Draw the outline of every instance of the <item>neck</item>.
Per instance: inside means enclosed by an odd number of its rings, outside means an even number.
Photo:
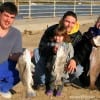
[[[10,29],[4,29],[0,27],[0,37],[5,37],[7,34],[9,30]]]

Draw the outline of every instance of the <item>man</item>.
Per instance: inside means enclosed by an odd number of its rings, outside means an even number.
[[[74,48],[75,53],[73,58],[70,62],[68,68],[71,69],[78,67],[76,65],[76,64],[80,64],[83,68],[83,72],[79,78],[81,83],[82,83],[84,87],[88,87],[90,83],[90,80],[88,75],[87,74],[89,70],[90,64],[90,58],[89,60],[90,56],[91,53],[92,49],[92,48],[94,45],[93,41],[91,40],[94,38],[99,35],[100,35],[100,15],[97,19],[97,20],[93,27],[90,27],[88,31],[83,34],[82,38],[79,43],[76,44]]]
[[[4,2],[6,3],[1,4],[0,9],[0,95],[6,98],[11,98],[12,94],[11,94],[10,90],[13,86],[19,82],[19,75],[16,69],[15,70],[16,63],[22,51],[22,42],[21,35],[20,31],[13,27],[12,26],[13,23],[17,14],[17,8],[13,3],[9,2]]]
[[[77,20],[77,17],[75,13],[71,11],[69,11],[65,13],[61,19],[59,23],[59,24],[54,25],[49,27],[45,32],[41,39],[39,46],[39,50],[37,49],[35,49],[34,54],[36,62],[35,78],[36,80],[35,79],[36,84],[45,84],[45,74],[44,76],[45,72],[47,75],[46,70],[46,64],[50,56],[52,56],[54,53],[53,48],[55,47],[52,44],[52,39],[54,38],[55,34],[55,32],[56,28],[60,28],[64,27],[66,31],[66,34],[70,37],[70,41],[72,44],[74,48],[76,44],[80,41],[82,36],[79,30],[79,24]],[[70,74],[71,73],[74,73],[76,71],[75,75],[78,77],[82,72],[82,68],[81,67],[77,67],[76,69],[75,65],[72,67],[68,66],[67,72],[68,70]],[[48,80],[50,78],[46,78],[48,82]],[[66,83],[67,80],[63,81]],[[73,60],[70,61],[73,62]]]

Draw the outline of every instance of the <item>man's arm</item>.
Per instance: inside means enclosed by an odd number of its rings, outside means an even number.
[[[22,53],[13,53],[15,54],[10,54],[9,57],[9,59],[14,61],[18,61],[19,57],[21,54]]]
[[[15,61],[17,61],[19,57],[22,53],[23,49],[22,51],[22,36],[20,31],[14,28],[13,30],[15,31],[15,42],[14,40],[13,45],[11,51],[9,55],[9,58],[8,59]]]

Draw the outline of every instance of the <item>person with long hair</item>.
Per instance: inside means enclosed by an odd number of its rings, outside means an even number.
[[[94,45],[93,41],[92,41],[94,37],[99,36],[100,36],[100,16],[99,16],[96,21],[93,27],[90,27],[87,32],[84,33],[81,40],[77,44],[74,48],[74,52],[75,52],[73,59],[71,59],[68,67],[66,67],[66,69],[67,71],[69,67],[69,69],[74,66],[76,67],[77,64],[80,64],[83,68],[83,72],[80,76],[79,78],[80,82],[84,85],[82,86],[85,87],[89,86],[90,82],[89,80],[89,76],[87,76],[88,71],[90,66],[90,59],[89,61],[90,54],[92,50],[92,48]]]
[[[73,46],[73,49],[80,40],[81,40],[82,36],[81,32],[79,30],[79,25],[76,14],[75,13],[71,11],[66,11],[68,12],[64,13],[63,17],[61,19],[58,24],[53,25],[48,28],[47,29],[44,33],[41,39],[39,44],[39,48],[35,49],[34,52],[34,57],[36,66],[34,77],[35,83],[37,86],[41,85],[40,86],[42,85],[43,87],[43,84],[46,84],[46,75],[45,77],[46,69],[46,65],[49,58],[49,57],[53,56],[54,53],[53,48],[55,48],[51,45],[52,43],[52,41],[55,35],[55,29],[59,28],[63,28],[62,27],[66,30],[66,34],[70,39],[71,42]],[[69,73],[75,73],[73,74],[77,76],[77,77],[81,74],[82,70],[81,67],[75,67],[77,66],[73,64],[73,66],[72,67],[68,69]],[[70,61],[73,62],[73,60]],[[66,84],[66,79],[65,82]],[[60,40],[59,41],[60,43]]]
[[[74,55],[74,51],[73,46],[72,46],[70,37],[66,34],[66,29],[63,27],[58,27],[55,29],[55,33],[54,40],[52,37],[52,41],[51,45],[53,46],[53,50],[52,48],[54,54],[50,56],[47,62],[46,69],[46,76],[48,76],[47,81],[48,79],[47,85],[46,83],[46,87],[48,87],[48,91],[47,89],[46,93],[49,97],[49,95],[53,95],[55,90],[56,90],[56,91],[55,95],[58,96],[60,96],[63,89],[64,83],[63,85],[63,80],[66,78],[62,76],[64,75],[62,74],[66,73],[66,75],[68,74],[67,71],[65,73],[64,69],[65,65],[67,65],[69,61]]]

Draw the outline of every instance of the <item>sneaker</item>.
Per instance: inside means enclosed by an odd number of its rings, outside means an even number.
[[[40,84],[39,87],[40,90],[45,90],[46,86],[45,88],[45,84]]]
[[[65,87],[70,86],[71,86],[71,83],[69,82],[67,83],[66,81],[64,84]]]
[[[45,84],[41,84],[39,85],[35,85],[32,87],[36,90],[45,90],[46,86],[45,88]]]
[[[57,96],[61,96],[61,92],[57,92],[56,95]]]
[[[0,92],[0,95],[3,97],[8,99],[12,97],[12,96],[11,92],[7,91],[9,92]]]
[[[66,87],[71,85],[71,84],[70,80],[65,80],[64,83],[65,88]]]
[[[75,87],[76,88],[80,88],[78,89],[83,88],[83,86],[79,79],[77,78],[73,79],[71,82],[71,86]]]
[[[15,94],[16,92],[16,91],[12,89],[8,90],[12,93],[10,94]]]
[[[51,96],[53,93],[53,91],[51,90],[49,90],[45,93],[49,96]]]

